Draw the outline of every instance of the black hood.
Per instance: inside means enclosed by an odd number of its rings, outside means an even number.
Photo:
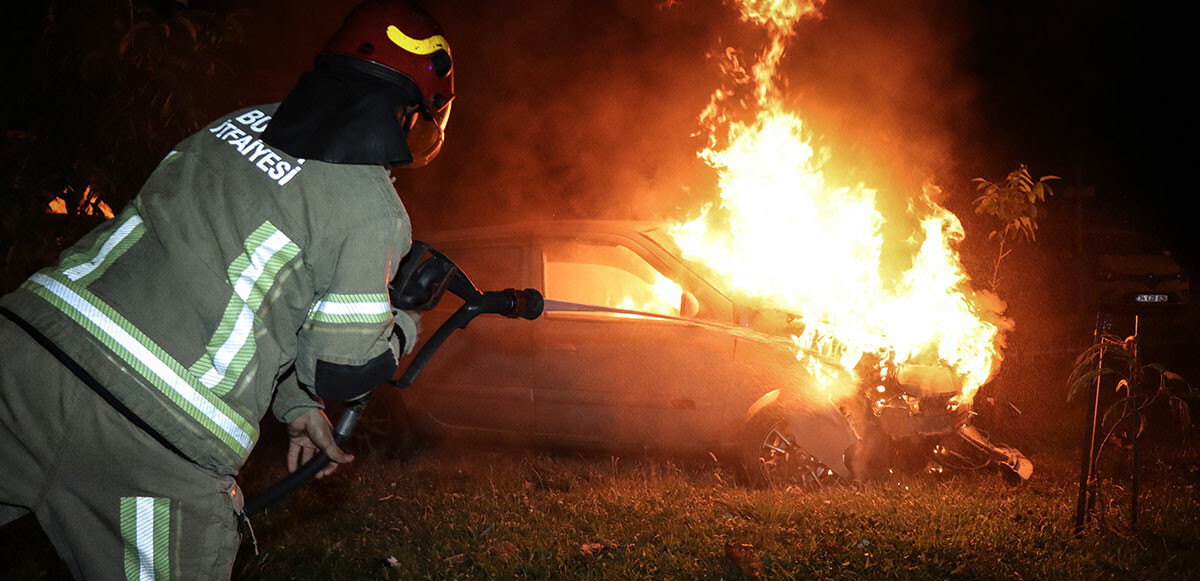
[[[344,164],[381,164],[399,166],[411,163],[413,158],[406,141],[406,132],[397,118],[397,109],[421,103],[420,93],[414,83],[402,74],[381,65],[349,57],[325,55],[318,58],[314,70],[304,74],[293,89],[280,105],[262,136],[263,141],[295,157]]]

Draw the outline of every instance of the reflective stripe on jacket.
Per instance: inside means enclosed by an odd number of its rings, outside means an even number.
[[[257,440],[257,423],[275,397],[275,414],[285,421],[315,402],[292,382],[283,382],[275,395],[277,380],[293,367],[300,384],[313,385],[317,360],[359,366],[392,349],[393,320],[386,287],[411,243],[411,227],[405,210],[382,166],[342,165],[296,159],[258,140],[276,105],[265,105],[231,113],[183,141],[163,160],[128,207],[63,253],[58,263],[35,274],[0,303],[28,321],[103,384],[124,405],[196,463],[222,473],[236,473]]]

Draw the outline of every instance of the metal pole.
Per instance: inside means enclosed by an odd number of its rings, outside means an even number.
[[[1092,482],[1094,473],[1095,443],[1097,428],[1100,385],[1101,378],[1098,376],[1092,390],[1093,405],[1089,407],[1085,424],[1085,439],[1083,447],[1084,454],[1081,463],[1080,479],[1074,530],[1076,536],[1082,535],[1094,505],[1095,491]],[[1102,342],[1102,335],[1111,325],[1111,315],[1104,313],[1097,313],[1096,325],[1094,332],[1094,345]],[[1103,369],[1103,349],[1098,360],[1098,369]]]
[[[1137,526],[1139,487],[1139,444],[1141,427],[1141,416],[1134,416],[1135,424],[1132,445],[1132,471],[1130,521],[1131,530]],[[1140,365],[1139,338],[1139,317],[1135,314],[1133,341],[1134,357],[1130,365]],[[1135,405],[1137,404],[1136,396],[1140,387],[1135,383],[1130,384],[1130,396]],[[1130,377],[1134,377],[1135,370],[1131,370]]]

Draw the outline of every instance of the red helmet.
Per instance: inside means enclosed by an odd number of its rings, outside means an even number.
[[[406,120],[409,131],[408,142],[414,158],[414,166],[421,165],[436,156],[441,147],[454,96],[453,65],[450,47],[439,25],[423,10],[405,0],[367,0],[352,11],[328,43],[324,53],[354,57],[388,67],[411,79],[420,91],[422,101],[417,118]]]

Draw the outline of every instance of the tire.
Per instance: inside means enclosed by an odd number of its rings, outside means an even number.
[[[790,413],[785,407],[771,406],[760,411],[743,428],[736,450],[739,483],[752,488],[793,487],[805,490],[812,490],[822,488],[837,481],[837,477],[830,469],[819,462],[798,445],[789,420]]]

